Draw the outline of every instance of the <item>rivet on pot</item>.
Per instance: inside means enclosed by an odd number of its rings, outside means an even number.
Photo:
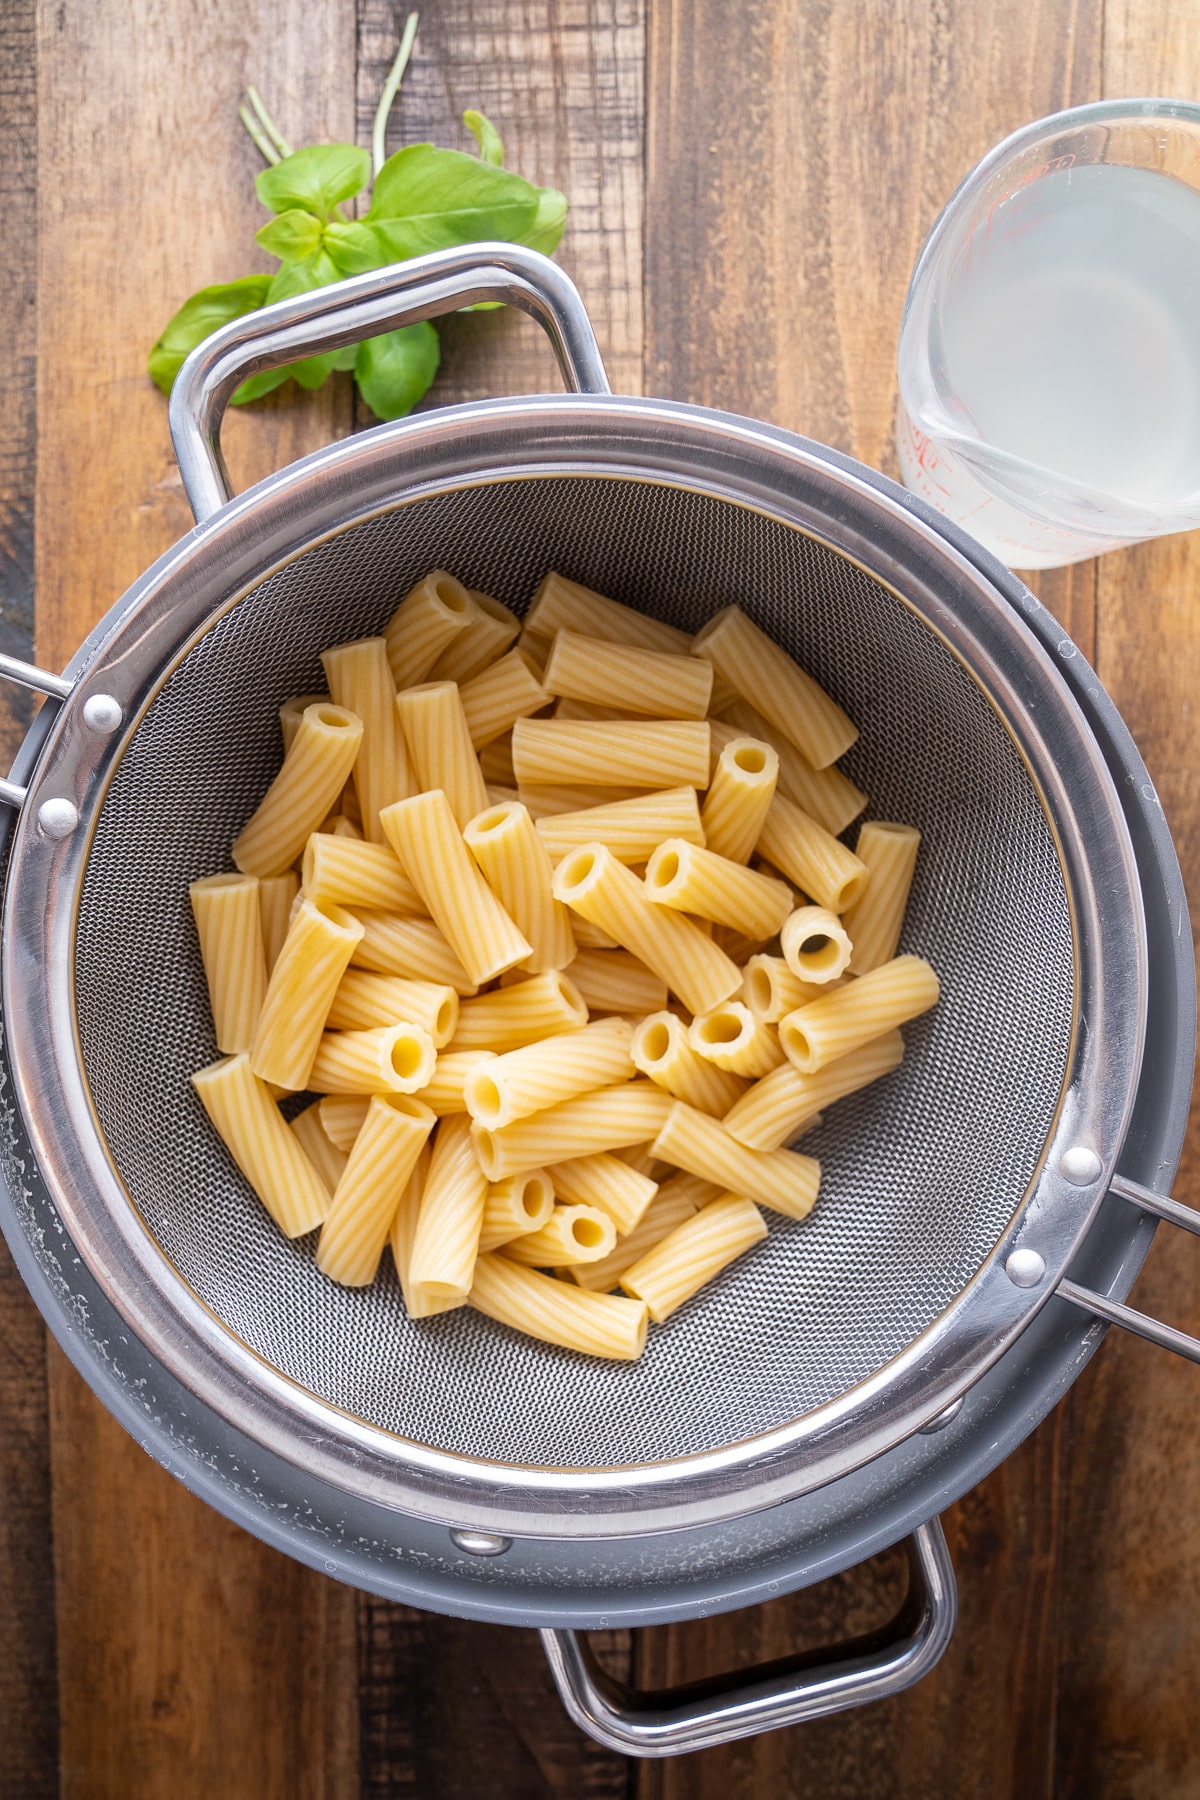
[[[95,693],[88,698],[83,707],[83,721],[89,729],[98,734],[108,734],[117,729],[122,722],[123,714],[121,706],[113,696],[103,693]]]
[[[1045,1261],[1039,1253],[1031,1249],[1025,1248],[1013,1251],[1006,1260],[1005,1271],[1012,1283],[1018,1287],[1028,1289],[1039,1285],[1046,1273]]]
[[[39,826],[44,835],[55,840],[65,839],[73,832],[79,822],[79,814],[74,804],[65,798],[47,799],[40,807],[37,815]]]
[[[965,1394],[946,1407],[924,1426],[920,1428],[920,1435],[934,1435],[949,1426],[959,1415],[965,1403]]]
[[[456,1547],[468,1554],[480,1557],[495,1557],[503,1554],[511,1548],[512,1539],[502,1535],[467,1529],[451,1529],[449,1535]]]
[[[1064,1179],[1073,1186],[1084,1187],[1091,1185],[1101,1177],[1103,1165],[1098,1155],[1088,1147],[1076,1144],[1064,1152],[1059,1163],[1059,1170]]]

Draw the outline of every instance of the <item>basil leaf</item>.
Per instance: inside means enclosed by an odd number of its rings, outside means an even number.
[[[261,397],[293,378],[304,388],[315,388],[322,385],[334,367],[335,352],[329,352],[259,373],[245,381],[231,398],[231,404],[242,405]],[[285,263],[270,281],[267,298],[270,303],[320,288],[337,280],[340,274],[329,256],[319,253],[303,261]]]
[[[312,257],[299,261],[285,263],[271,280],[267,300],[271,303],[321,288],[339,279],[340,271],[329,255],[322,250]]]
[[[429,143],[408,146],[387,159],[376,177],[367,222],[376,228],[392,259],[401,260],[424,252],[492,238],[515,241],[535,225],[538,209],[537,191],[519,176],[460,152],[439,150]]]
[[[285,366],[262,371],[246,380],[231,396],[230,404],[240,406],[262,397],[280,387],[290,379],[293,372],[291,367]]]
[[[270,254],[284,261],[300,261],[315,255],[321,247],[323,230],[320,220],[304,210],[296,208],[281,213],[271,220],[256,233],[256,242]]]
[[[332,359],[332,367],[335,372],[349,372],[354,370],[359,345],[351,344],[338,351],[329,353]]]
[[[440,344],[437,332],[427,320],[364,341],[358,349],[355,365],[355,376],[362,397],[380,419],[391,420],[406,416],[423,396],[434,379],[440,361]]]
[[[370,171],[370,159],[367,151],[350,144],[327,144],[302,148],[256,175],[256,190],[261,203],[276,214],[299,208],[325,222],[335,205],[358,193],[366,184]]]
[[[162,393],[169,395],[176,375],[187,355],[216,329],[232,320],[258,309],[265,303],[272,278],[268,275],[255,275],[203,288],[192,295],[170,320],[148,355],[148,371]]]
[[[487,164],[502,168],[504,158],[502,141],[496,129],[485,115],[474,109],[463,112],[463,121],[475,139],[478,146],[480,159]]]
[[[535,220],[531,228],[515,241],[549,256],[562,239],[568,208],[568,203],[565,194],[550,188],[537,189],[538,205]]]
[[[324,231],[324,249],[342,276],[348,276],[367,272],[383,266],[394,259],[386,244],[382,242],[375,228],[366,223],[331,221]]]

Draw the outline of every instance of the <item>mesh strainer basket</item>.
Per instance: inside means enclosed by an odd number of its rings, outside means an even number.
[[[1136,1203],[1104,1228],[1124,1255],[1122,1295],[1145,1249],[1144,1213],[1196,1227],[1192,1214],[1114,1171],[1137,1111],[1147,1012],[1155,981],[1178,992],[1186,951],[1156,943],[1163,903],[1179,905],[1178,869],[1148,801],[1118,794],[1113,760],[1145,779],[1088,672],[1055,665],[1035,601],[931,517],[884,480],[785,433],[695,408],[612,398],[579,297],[560,271],[534,253],[487,245],[418,261],[238,320],[195,353],[176,386],[171,415],[186,486],[201,524],[114,608],[63,680],[6,662],[5,671],[56,697],[30,743],[8,876],[3,947],[9,1235],[40,1302],[102,1397],[129,1421],[129,1367],[140,1358],[169,1389],[174,1438],[213,1430],[262,1459],[291,1511],[320,1504],[373,1524],[375,1552],[336,1572],[429,1604],[556,1625],[621,1613],[578,1594],[624,1592],[629,1616],[673,1616],[691,1603],[636,1605],[674,1559],[678,1586],[705,1542],[727,1605],[772,1534],[764,1513],[808,1504],[831,1544],[846,1483],[912,1484],[911,1444],[998,1378],[1048,1326],[1079,1347],[1099,1315],[1198,1356],[1197,1345],[1070,1279],[1110,1191]],[[940,1007],[910,1029],[903,1068],[805,1141],[823,1165],[822,1200],[808,1222],[772,1218],[769,1242],[674,1318],[635,1365],[602,1364],[536,1343],[467,1310],[413,1323],[389,1274],[364,1291],[334,1287],[315,1270],[312,1243],[279,1236],[210,1131],[187,1078],[216,1055],[186,894],[189,881],[227,866],[228,846],[278,765],[277,706],[322,685],[321,648],[378,631],[408,587],[437,565],[521,611],[550,567],[690,631],[734,601],[833,693],[861,728],[846,766],[879,815],[918,824],[924,843],[903,946],[930,958],[943,981]],[[449,409],[339,443],[231,502],[216,437],[225,400],[247,373],[489,297],[525,307],[548,328],[573,394]],[[548,1632],[550,1658],[576,1718],[604,1740],[636,1753],[664,1753],[825,1711],[907,1683],[937,1658],[953,1623],[953,1585],[935,1519],[916,1535],[914,1599],[888,1640],[820,1672],[773,1671],[732,1696],[637,1700],[606,1687],[569,1631]],[[1188,989],[1172,1014],[1170,1103],[1140,1130],[1142,1176],[1165,1185],[1177,1155],[1194,1014]],[[421,1541],[449,1573],[421,1588],[370,1572]],[[210,1454],[206,1492],[278,1542],[281,1526],[244,1508]],[[1047,1406],[1066,1383],[1050,1355],[1040,1390]],[[812,1546],[792,1585],[823,1571]],[[1115,752],[1084,710],[1104,712]],[[893,1538],[914,1520],[892,1511]]]

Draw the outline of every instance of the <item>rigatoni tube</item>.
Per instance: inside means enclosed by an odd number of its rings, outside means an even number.
[[[471,739],[457,687],[452,681],[410,687],[396,694],[396,712],[420,790],[442,789],[460,829],[488,804],[486,786]]]
[[[868,871],[861,861],[818,823],[778,792],[772,801],[758,842],[761,853],[804,893],[821,906],[839,914],[860,898],[868,882]]]
[[[388,845],[367,843],[314,832],[305,845],[301,879],[306,896],[314,901],[367,908],[403,915],[421,915],[424,911],[424,902]]]
[[[519,1266],[500,1252],[478,1256],[468,1303],[494,1320],[564,1348],[611,1360],[636,1361],[645,1346],[648,1314],[645,1303],[573,1287],[534,1270]]]
[[[811,1210],[819,1193],[820,1163],[793,1151],[756,1152],[743,1146],[717,1120],[676,1101],[652,1147],[654,1154],[700,1177],[719,1181],[732,1191],[743,1194],[789,1217],[804,1218]]]
[[[712,688],[712,666],[686,654],[671,654],[607,641],[565,629],[558,630],[541,680],[549,693],[626,711],[665,718],[705,719]]]
[[[843,976],[851,957],[851,939],[841,920],[826,908],[818,906],[799,907],[787,917],[780,930],[780,947],[785,961],[796,977],[811,984],[823,986]]]
[[[513,763],[519,784],[571,784],[591,786],[618,784],[633,788],[704,787],[708,780],[710,733],[707,721],[664,721],[620,723],[519,719],[513,729]]]
[[[646,1142],[657,1136],[672,1104],[671,1097],[648,1081],[637,1081],[591,1092],[494,1130],[473,1124],[472,1136],[481,1165],[492,1182],[528,1169]]]
[[[551,971],[461,1003],[457,1031],[451,1047],[455,1050],[486,1049],[502,1054],[558,1034],[580,1030],[587,1022],[587,1009],[573,982],[561,972]]]
[[[540,582],[526,618],[526,630],[545,639],[552,639],[558,631],[569,630],[616,643],[633,645],[673,654],[687,654],[690,641],[686,633],[551,571]]]
[[[363,735],[362,721],[354,714],[325,700],[307,708],[280,770],[245,827],[234,841],[231,857],[241,872],[265,877],[281,873],[296,861],[307,839],[328,815],[354,765]]]
[[[816,770],[835,762],[858,738],[857,728],[832,698],[735,605],[719,612],[692,641],[692,652],[711,661],[721,676],[745,699],[751,702],[798,748]]]
[[[384,911],[358,907],[350,909],[363,927],[363,936],[352,958],[354,966],[411,979],[422,979],[452,987],[460,995],[472,995],[478,990],[437,926],[430,919],[406,917]]]
[[[518,802],[489,807],[470,820],[464,830],[464,839],[487,883],[534,949],[524,966],[536,972],[565,968],[577,953],[568,910],[552,893],[553,868],[549,855],[525,807]]]
[[[777,1023],[787,1013],[820,996],[823,986],[800,980],[781,957],[760,953],[750,957],[744,967],[743,997],[755,1018],[767,1023]]]
[[[608,1153],[597,1154],[550,1165],[547,1173],[559,1198],[569,1203],[595,1207],[611,1219],[617,1232],[625,1235],[636,1226],[657,1192],[657,1183],[616,1156]]]
[[[619,949],[581,949],[567,970],[590,1012],[628,1014],[638,1016],[666,1008],[668,996],[666,983],[637,958]]]
[[[679,1225],[620,1276],[620,1285],[631,1297],[646,1301],[652,1320],[661,1324],[703,1286],[768,1233],[764,1218],[750,1199],[728,1192]]]
[[[438,1054],[431,1079],[417,1094],[439,1116],[454,1113],[467,1113],[465,1086],[472,1072],[482,1064],[495,1060],[493,1052],[485,1050],[447,1051]]]
[[[415,1094],[431,1080],[437,1056],[431,1038],[421,1027],[404,1021],[393,1025],[366,1030],[326,1032],[322,1037],[306,1084],[323,1094]]]
[[[294,870],[290,869],[277,876],[259,878],[259,904],[266,968],[268,977],[273,969],[288,931],[293,906],[300,887],[299,877]]]
[[[680,1175],[662,1184],[638,1223],[628,1235],[619,1238],[612,1252],[598,1262],[573,1266],[570,1271],[571,1278],[580,1286],[598,1292],[612,1290],[625,1269],[631,1267],[680,1223],[694,1214],[705,1200],[716,1197],[721,1190],[710,1184],[697,1183],[692,1176]],[[696,1188],[705,1189],[703,1195],[697,1196]]]
[[[724,1128],[749,1148],[768,1151],[786,1144],[804,1125],[811,1124],[825,1107],[881,1078],[899,1065],[905,1049],[900,1031],[891,1029],[847,1055],[829,1063],[814,1074],[803,1075],[787,1060],[753,1086],[724,1114]]]
[[[778,790],[835,836],[840,835],[867,804],[867,796],[834,764],[817,771],[785,736],[752,705],[739,698],[720,708],[722,718],[750,737],[769,744],[779,757]]]
[[[773,747],[749,737],[734,737],[719,753],[701,813],[704,842],[715,853],[737,863],[747,863],[755,847],[778,780],[779,758]]]
[[[580,1029],[497,1055],[470,1072],[464,1090],[467,1109],[477,1122],[496,1128],[600,1086],[610,1086],[632,1077],[634,1071],[630,1053],[632,1028],[625,1019],[615,1018],[593,1022]]]
[[[488,1186],[478,1250],[483,1253],[508,1243],[513,1239],[538,1230],[549,1218],[555,1207],[555,1193],[549,1177],[544,1171],[535,1169]]]
[[[559,860],[573,849],[594,842],[604,843],[620,861],[629,864],[645,863],[663,839],[677,839],[701,846],[705,840],[695,788],[679,787],[655,792],[605,806],[586,807],[577,811],[542,816],[537,822],[537,833],[553,861]]]
[[[189,892],[210,999],[217,1048],[228,1055],[250,1051],[268,981],[260,909],[260,884],[257,877],[240,874],[216,874],[191,883]]]
[[[746,1089],[745,1081],[698,1054],[688,1041],[688,1027],[674,1014],[666,1010],[656,1012],[641,1020],[635,1029],[631,1045],[631,1054],[636,1067],[673,1097],[717,1117],[722,1117]]]
[[[438,658],[456,636],[479,618],[479,609],[470,592],[446,570],[434,570],[410,591],[390,618],[384,632],[392,678],[396,688],[401,689],[423,681]]]
[[[366,838],[378,844],[383,840],[378,816],[382,808],[412,792],[404,743],[394,714],[395,689],[389,667],[386,642],[382,637],[363,639],[327,650],[321,655],[333,700],[362,719],[363,733],[353,773]]]
[[[303,1236],[323,1220],[331,1204],[330,1191],[284,1121],[265,1083],[254,1074],[244,1053],[195,1072],[191,1081],[212,1123],[242,1173],[279,1228],[289,1237]]]
[[[921,958],[907,954],[891,961],[785,1016],[779,1026],[780,1042],[789,1059],[801,1073],[812,1074],[878,1036],[929,1010],[939,1000],[939,981],[932,967]]]
[[[409,1264],[409,1288],[415,1317],[464,1304],[471,1287],[488,1183],[474,1153],[467,1118],[460,1116],[444,1119],[440,1125],[428,1171]]]
[[[861,826],[855,852],[871,873],[867,888],[857,903],[848,910],[842,921],[853,945],[849,966],[855,974],[865,974],[894,958],[902,928],[920,842],[920,833],[913,827],[892,822],[870,821]]]
[[[332,1000],[363,930],[356,920],[338,905],[301,899],[271,974],[261,1009],[251,1059],[254,1072],[262,1079],[295,1091],[306,1087]]]
[[[792,909],[793,896],[786,884],[682,839],[670,838],[660,843],[647,862],[644,884],[647,900],[727,926],[758,942],[772,938]]]
[[[347,1163],[348,1153],[334,1144],[322,1125],[319,1102],[315,1102],[293,1118],[289,1127],[310,1162],[332,1195],[336,1188]]]
[[[419,1025],[428,1033],[435,1047],[439,1049],[452,1039],[459,1015],[459,999],[453,989],[446,985],[352,969],[346,971],[335,995],[327,1019],[327,1029],[336,1031],[363,1030],[404,1021]]]
[[[471,594],[477,610],[472,620],[451,638],[428,673],[430,679],[455,681],[463,685],[500,658],[517,637],[521,629],[521,621],[510,609],[485,592],[472,589]]]
[[[695,1016],[688,1029],[688,1043],[697,1055],[729,1073],[753,1079],[761,1078],[785,1060],[775,1028],[756,1018],[744,1002],[730,1001],[708,1013]]]
[[[473,981],[480,984],[526,959],[533,949],[487,885],[470,856],[444,794],[437,790],[409,798],[385,810],[381,816],[384,832],[435,921]]]
[[[521,651],[515,650],[478,674],[460,689],[460,700],[472,744],[477,752],[511,730],[517,719],[537,712],[549,703],[551,695],[539,680],[529,661]]]
[[[504,1247],[504,1254],[520,1264],[538,1268],[563,1267],[599,1260],[610,1253],[616,1243],[616,1229],[610,1217],[595,1206],[581,1205],[554,1206],[545,1224],[536,1231],[513,1239]]]
[[[335,1193],[318,1242],[316,1260],[323,1273],[345,1286],[367,1286],[373,1279],[398,1206],[436,1119],[430,1110],[410,1097],[373,1097]]]

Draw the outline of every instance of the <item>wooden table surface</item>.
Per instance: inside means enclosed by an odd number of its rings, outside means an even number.
[[[47,1337],[6,1256],[0,1260],[0,1793],[24,1800],[208,1800],[381,1796],[691,1800],[1200,1796],[1200,1373],[1133,1339],[1111,1339],[1052,1417],[945,1520],[961,1588],[961,1624],[945,1660],[924,1684],[891,1703],[694,1757],[641,1766],[600,1750],[564,1721],[533,1633],[462,1623],[358,1595],[266,1548],[195,1501],[113,1423]],[[894,345],[906,278],[932,218],[959,178],[996,139],[1031,118],[1105,95],[1200,95],[1200,33],[1187,0],[430,0],[391,140],[467,145],[458,115],[478,104],[500,125],[515,168],[566,190],[574,204],[562,255],[588,302],[616,389],[705,402],[798,429],[893,473]],[[194,286],[254,269],[256,154],[235,121],[242,86],[256,80],[292,141],[366,138],[404,8],[364,0],[5,0],[0,10],[0,182],[7,249],[5,330],[0,335],[0,648],[60,668],[94,621],[190,521],[144,354],[170,312]],[[1200,803],[1190,710],[1200,683],[1200,538],[1178,538],[1032,579],[1115,695],[1156,781],[1190,881],[1200,874]],[[830,1584],[747,1614],[612,1638],[605,1655],[650,1685],[863,1629],[883,1616],[900,1578],[894,1552]],[[451,323],[434,402],[558,385],[535,326],[492,314]],[[343,377],[315,396],[278,398],[230,421],[231,461],[241,484],[365,422]],[[1200,1329],[1200,1256],[1192,1243],[1159,1239],[1136,1296],[1159,1316]],[[1194,1136],[1174,1191],[1200,1203]],[[10,751],[29,717],[21,696],[4,696]]]

